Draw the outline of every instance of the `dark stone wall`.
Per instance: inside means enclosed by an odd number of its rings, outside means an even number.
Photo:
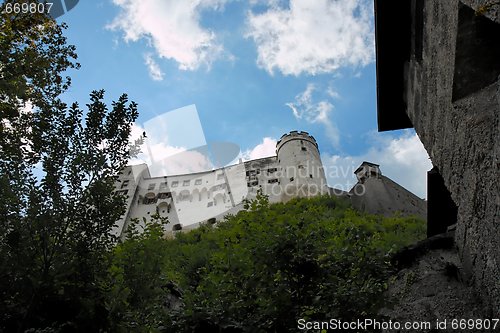
[[[405,93],[408,114],[433,163],[439,170],[454,202],[458,207],[458,217],[456,235],[456,240],[466,278],[475,285],[482,298],[488,301],[494,314],[498,315],[500,307],[500,148],[500,80],[474,85],[478,88],[453,96],[455,73],[461,69],[454,66],[463,63],[464,50],[456,51],[458,36],[459,44],[477,42],[475,34],[461,35],[458,26],[468,26],[474,22],[459,22],[459,8],[464,5],[457,0],[436,1],[426,0],[423,5],[422,58],[417,54],[412,54],[406,70]],[[482,53],[473,55],[479,64],[483,59],[492,59],[490,52],[496,52],[494,47],[488,48],[483,46]],[[488,19],[473,14],[472,19]],[[491,21],[493,29],[500,25]],[[461,86],[465,77],[460,76]],[[469,2],[474,10],[475,3]],[[493,17],[498,17],[498,13],[493,13]]]

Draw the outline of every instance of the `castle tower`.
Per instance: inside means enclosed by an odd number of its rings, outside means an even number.
[[[359,183],[364,183],[366,179],[373,177],[374,178],[379,178],[382,174],[381,172],[378,164],[371,163],[366,161],[364,161],[354,172],[357,178]]]
[[[278,164],[280,168],[280,184],[282,189],[281,200],[286,201],[294,197],[311,197],[316,195],[328,193],[328,188],[324,171],[321,160],[317,142],[309,133],[303,132],[291,131],[290,133],[283,135],[277,143],[276,153],[277,153]]]

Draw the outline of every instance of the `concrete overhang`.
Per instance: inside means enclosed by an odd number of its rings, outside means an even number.
[[[413,126],[406,112],[407,106],[405,99],[405,68],[410,59],[411,45],[411,0],[374,0],[375,26],[376,52],[377,99],[377,108],[378,130],[383,131],[393,130],[413,127]]]

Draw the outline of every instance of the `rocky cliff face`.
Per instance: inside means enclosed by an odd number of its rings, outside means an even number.
[[[386,295],[390,305],[380,311],[380,315],[393,322],[406,323],[429,323],[430,327],[414,330],[420,332],[456,332],[461,330],[453,329],[452,323],[457,324],[459,319],[476,319],[495,318],[478,296],[473,287],[467,284],[465,280],[463,267],[453,241],[453,235],[441,235],[426,240],[412,247],[404,249],[395,256],[395,263],[399,268],[398,272],[391,278]],[[475,322],[475,327],[469,332],[492,332],[491,327],[489,330],[478,328],[482,325]],[[440,327],[436,327],[439,321]],[[385,332],[395,332],[389,330]]]

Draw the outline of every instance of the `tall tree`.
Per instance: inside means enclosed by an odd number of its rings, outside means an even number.
[[[106,270],[106,253],[115,241],[110,232],[113,225],[124,211],[124,198],[113,193],[116,177],[129,158],[138,152],[141,138],[129,145],[131,126],[138,115],[136,104],[123,95],[108,108],[104,101],[104,90],[92,92],[85,111],[76,102],[69,106],[61,101],[60,96],[69,86],[71,80],[65,74],[68,69],[77,68],[75,47],[67,44],[63,32],[66,27],[43,15],[3,12],[4,2],[0,19],[0,275],[0,331],[23,331],[33,328],[74,331],[94,331],[96,327],[103,326],[106,318],[99,286],[99,278]]]

